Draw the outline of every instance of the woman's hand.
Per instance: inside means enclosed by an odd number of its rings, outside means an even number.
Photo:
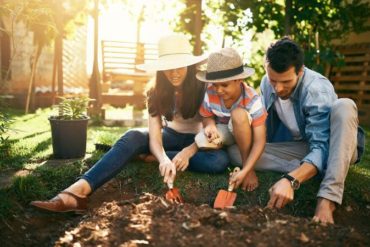
[[[177,170],[179,171],[183,171],[186,170],[189,164],[189,160],[191,156],[188,151],[187,151],[185,147],[183,150],[176,154],[176,155],[172,160],[172,161],[175,165]]]
[[[189,161],[192,156],[198,151],[198,148],[196,144],[194,143],[192,143],[192,144],[187,147],[186,147],[181,151],[178,153],[176,155],[172,160],[172,161],[175,165],[178,171],[185,171],[189,165]]]
[[[164,178],[164,183],[168,183],[166,182],[172,183],[174,182],[176,174],[176,167],[174,163],[168,158],[164,159],[166,160],[161,161],[159,165],[159,169],[161,174]]]

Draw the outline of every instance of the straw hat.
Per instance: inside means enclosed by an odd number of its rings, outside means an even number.
[[[207,55],[195,56],[192,53],[192,47],[189,42],[185,35],[178,34],[172,34],[161,38],[158,43],[158,60],[147,63],[138,65],[137,68],[141,70],[152,71],[160,71],[174,69],[189,66],[203,61],[207,59]]]
[[[196,74],[197,79],[204,82],[215,83],[223,82],[227,81],[240,79],[244,79],[254,74],[255,69],[248,67],[244,67],[243,62],[241,57],[235,49],[231,48],[223,48],[216,52],[210,54],[208,58],[207,67],[206,71],[201,71]]]

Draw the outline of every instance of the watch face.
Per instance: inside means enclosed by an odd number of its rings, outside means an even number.
[[[300,186],[300,184],[298,180],[294,179],[295,180],[291,181],[292,188],[295,190],[297,190]]]

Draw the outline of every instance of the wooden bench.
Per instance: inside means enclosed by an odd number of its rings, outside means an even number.
[[[330,73],[330,78],[337,92],[339,97],[345,97],[353,99],[356,103],[358,108],[360,124],[362,124],[370,126],[370,43],[364,43],[355,45],[341,46],[337,48],[344,56],[345,65],[341,67],[332,67]]]
[[[157,46],[154,44],[149,44],[129,42],[119,41],[103,40],[101,44],[102,52],[102,66],[103,64],[102,77],[103,83],[109,82],[113,84],[118,82],[123,85],[123,89],[118,91],[102,93],[102,103],[112,105],[116,107],[124,107],[129,104],[134,106],[134,116],[135,120],[139,120],[138,118],[142,117],[140,113],[145,107],[145,97],[144,93],[146,84],[154,77],[154,74],[150,74],[140,70],[136,69],[136,65],[144,63],[153,60],[157,59]]]

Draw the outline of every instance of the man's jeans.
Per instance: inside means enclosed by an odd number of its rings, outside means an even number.
[[[147,129],[133,129],[126,132],[102,158],[91,168],[84,174],[81,178],[86,180],[90,185],[93,192],[94,191],[119,173],[127,164],[132,158],[139,154],[146,154],[150,153],[149,146],[149,134]],[[229,163],[229,159],[226,151],[222,150],[215,150],[211,151],[198,151],[189,161],[188,169],[192,171],[208,173],[219,173],[225,170]],[[163,145],[167,155],[171,159],[185,147],[191,145],[194,141],[195,134],[185,134],[179,133],[170,128],[166,127],[162,131],[163,141]]]
[[[358,123],[357,108],[354,102],[349,99],[338,99],[332,108],[330,119],[330,135],[329,154],[326,171],[324,171],[323,179],[320,186],[317,196],[325,198],[337,203],[341,205],[343,196],[345,178],[346,178],[350,164],[354,164],[357,159],[357,133]],[[307,143],[303,142],[284,142],[282,143],[267,143],[264,152],[255,165],[255,169],[260,170],[268,170],[287,173],[299,167],[302,158],[306,156],[309,151],[309,147]],[[232,163],[241,165],[241,157],[237,146],[233,145],[228,149]]]

